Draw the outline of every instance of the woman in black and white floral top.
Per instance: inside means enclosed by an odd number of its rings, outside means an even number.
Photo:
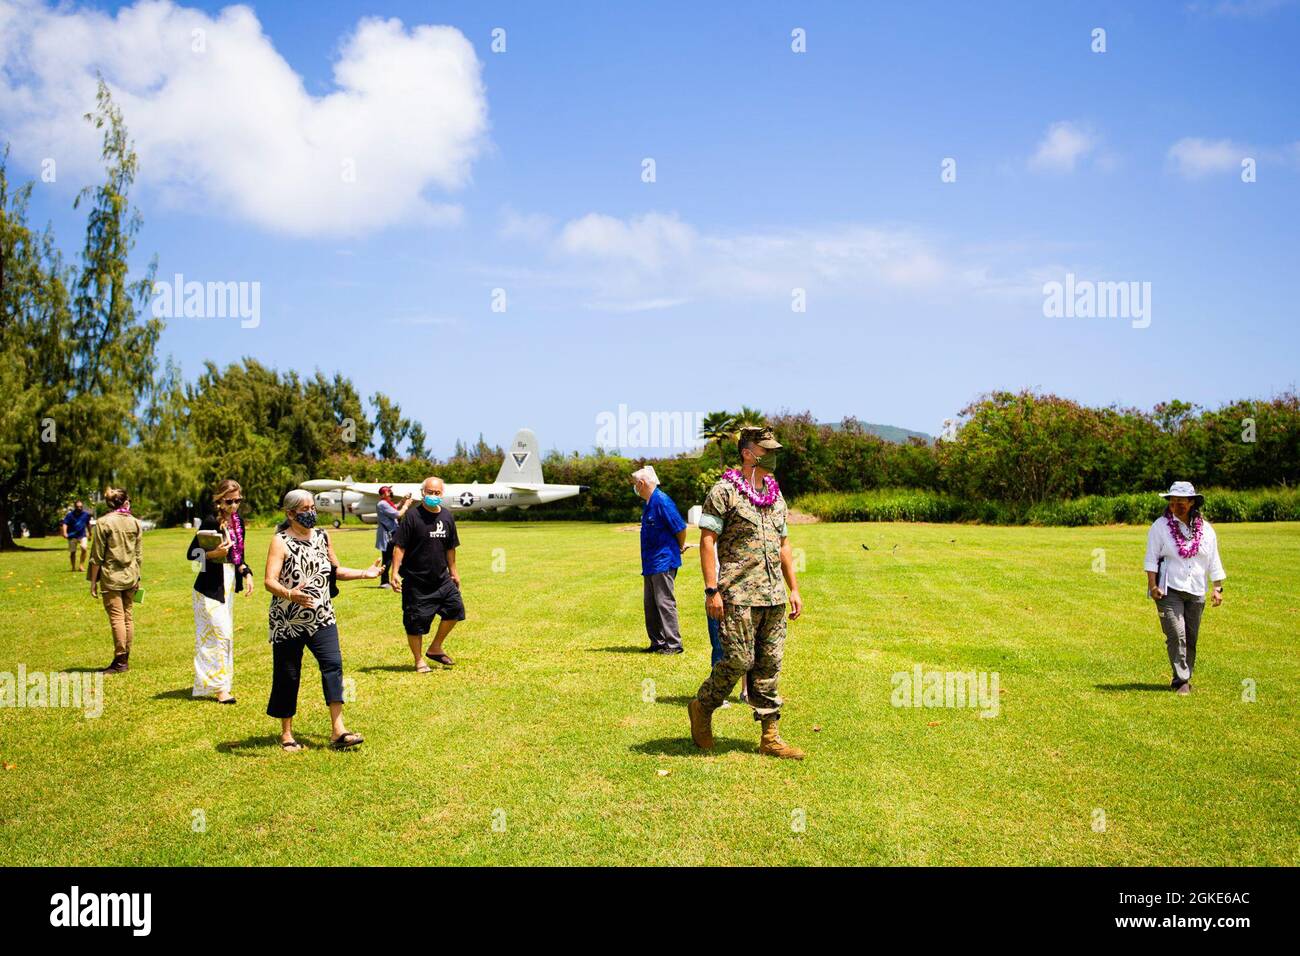
[[[267,710],[268,715],[282,720],[281,745],[285,751],[295,752],[303,749],[293,736],[292,721],[296,708],[304,649],[310,650],[320,665],[323,692],[331,717],[331,745],[335,750],[358,746],[364,738],[346,730],[342,717],[343,692],[342,663],[337,626],[330,595],[331,573],[339,580],[379,577],[379,562],[364,571],[337,566],[327,534],[316,526],[317,516],[310,493],[295,489],[284,497],[286,520],[273,538],[268,555],[264,585],[272,595],[269,616],[269,633],[273,656],[273,684]]]

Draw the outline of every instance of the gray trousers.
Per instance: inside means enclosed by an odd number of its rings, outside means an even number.
[[[677,568],[663,573],[643,575],[645,625],[651,648],[676,650],[682,648],[675,598],[674,585]]]
[[[1168,656],[1173,675],[1172,684],[1178,686],[1190,681],[1195,662],[1199,628],[1205,605],[1205,596],[1198,597],[1189,593],[1169,588],[1164,597],[1156,602],[1162,629],[1165,635]]]

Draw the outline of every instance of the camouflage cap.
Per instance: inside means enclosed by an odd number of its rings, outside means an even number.
[[[768,450],[779,450],[783,446],[775,439],[772,429],[768,427],[745,427],[740,430],[740,440],[753,444]]]

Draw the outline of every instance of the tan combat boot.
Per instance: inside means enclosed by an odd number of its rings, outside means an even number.
[[[711,712],[707,711],[700,703],[698,699],[693,698],[688,705],[688,712],[690,720],[692,741],[700,748],[706,750],[712,750],[714,746],[711,724]]]
[[[759,752],[765,755],[781,758],[800,760],[804,758],[804,752],[800,749],[787,744],[781,738],[778,733],[779,718],[775,717],[764,717],[761,722],[762,728]]]

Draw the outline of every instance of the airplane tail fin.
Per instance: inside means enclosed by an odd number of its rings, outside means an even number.
[[[506,451],[504,460],[496,479],[497,483],[514,484],[540,484],[544,481],[543,477],[540,451],[535,434],[530,429],[521,429],[516,434]]]

